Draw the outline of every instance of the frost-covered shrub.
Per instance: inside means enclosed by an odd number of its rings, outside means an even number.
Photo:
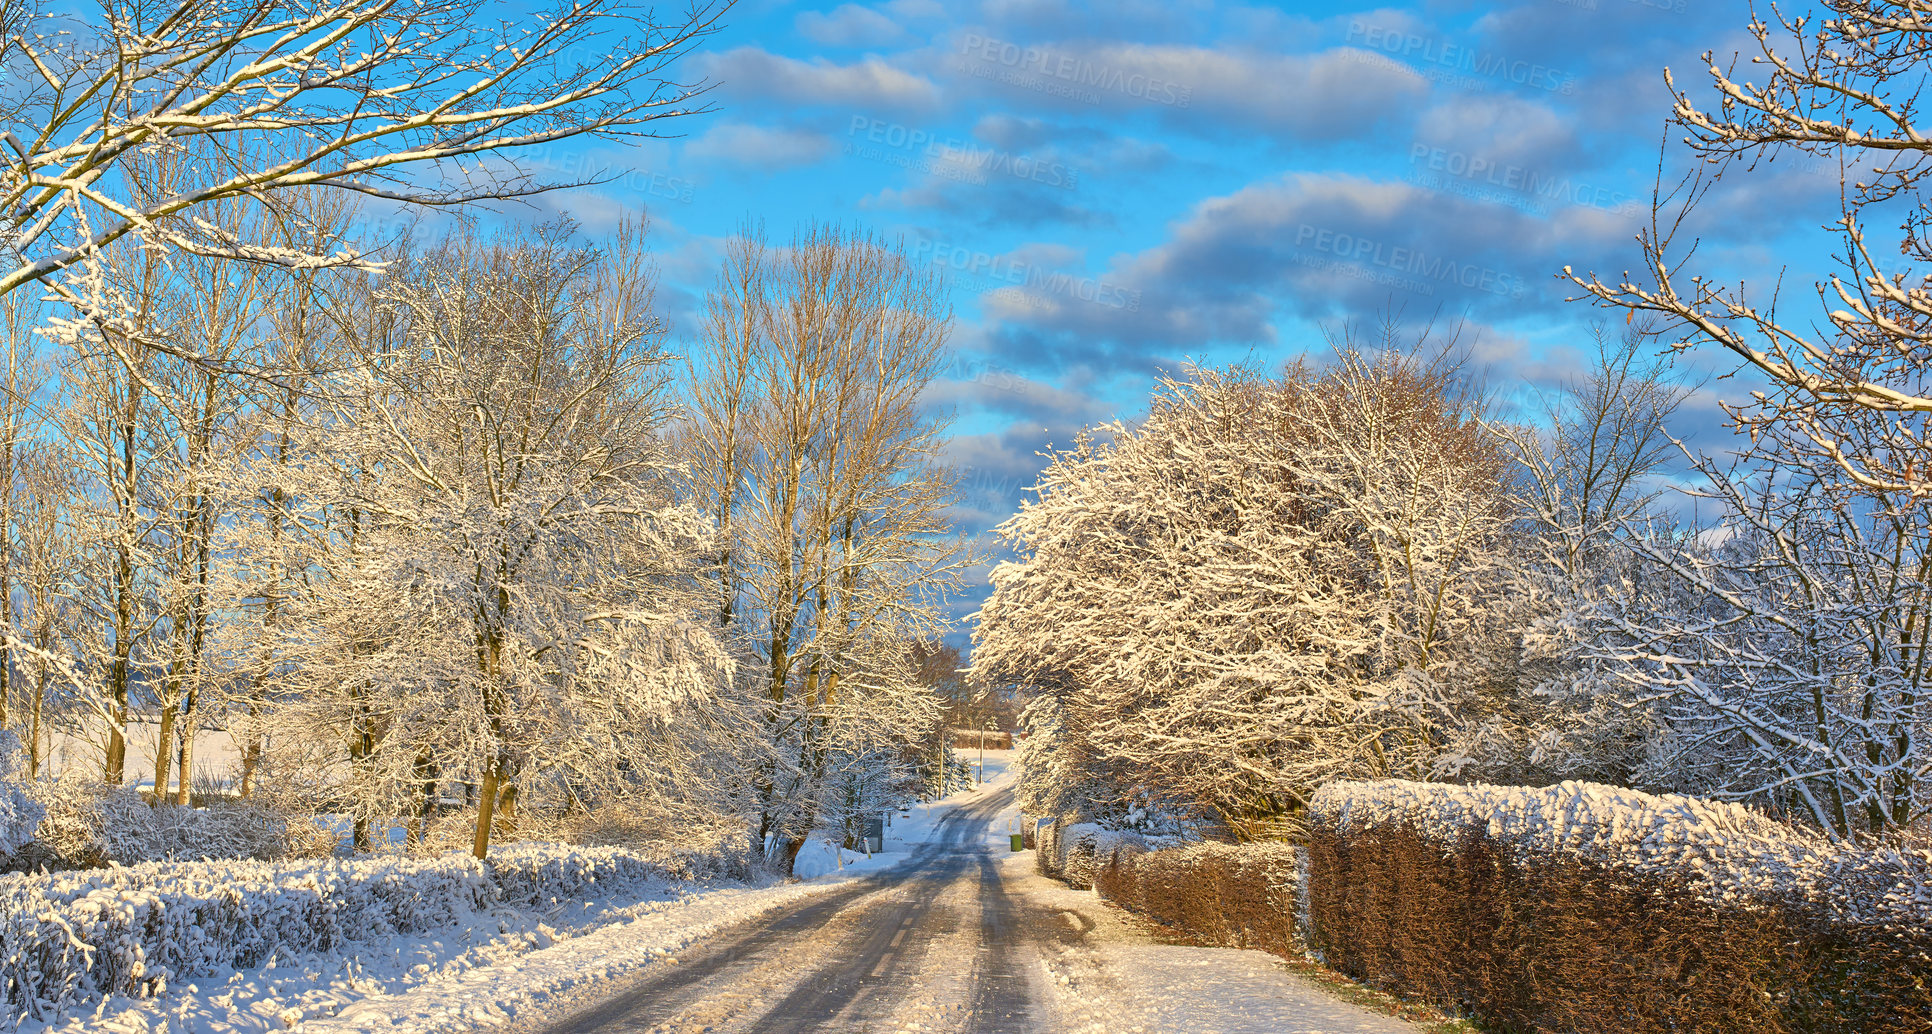
[[[1857,849],[1792,829],[1741,806],[1584,783],[1535,788],[1382,782],[1331,784],[1310,800],[1307,905],[1311,941],[1330,964],[1359,977],[1467,1008],[1512,1028],[1560,1031],[1615,1030],[1637,1034],[1685,1030],[1902,1034],[1932,1029],[1932,993],[1921,975],[1932,970],[1932,852]]]
[[[45,809],[18,780],[21,768],[21,749],[18,740],[10,731],[0,730],[0,857],[12,858],[31,840],[45,813]]]
[[[1137,833],[1110,829],[1091,823],[1070,823],[1063,820],[1058,822],[1042,822],[1036,835],[1036,866],[1041,873],[1060,879],[1076,888],[1083,889],[1093,886],[1097,871],[1119,850],[1146,850],[1149,842]]]
[[[663,879],[664,869],[647,859],[615,849],[584,849],[560,845],[519,844],[502,847],[484,864],[465,854],[429,859],[394,857],[285,863],[239,861],[157,863],[45,875],[18,873],[0,879],[0,1017],[49,1017],[109,994],[158,995],[172,982],[259,963],[275,951],[327,951],[348,942],[448,928],[497,903],[542,904],[571,897],[600,882]]]
[[[1037,834],[1038,849],[1036,865],[1041,873],[1064,881],[1077,888],[1083,889],[1091,885],[1093,861],[1097,838],[1108,831],[1091,823],[1075,823],[1063,819],[1042,823]]]
[[[157,861],[236,858],[262,860],[319,853],[303,818],[292,819],[273,807],[242,799],[198,809],[170,804],[150,805],[134,787],[107,785],[80,777],[35,783],[31,791],[45,812],[34,838],[33,862],[51,867],[78,868]]]

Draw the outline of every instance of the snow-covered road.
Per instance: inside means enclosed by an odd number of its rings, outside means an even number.
[[[1164,944],[1090,893],[1073,891],[1033,873],[1031,853],[1009,854],[1005,830],[1012,815],[1011,790],[1005,779],[951,804],[905,862],[708,938],[680,952],[674,965],[649,967],[626,985],[604,985],[596,994],[556,1003],[545,1019],[518,1025],[527,1034],[667,1034],[833,1031],[848,1032],[1146,1032],[1313,1034],[1411,1034],[1405,1023],[1341,1003],[1302,981],[1266,953]]]

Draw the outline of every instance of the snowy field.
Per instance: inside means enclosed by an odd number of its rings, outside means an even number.
[[[495,907],[471,914],[458,929],[358,942],[334,951],[271,957],[257,967],[172,985],[154,999],[107,998],[90,1011],[45,1022],[23,1020],[14,1029],[32,1034],[100,1031],[121,1034],[228,1034],[263,1031],[422,1034],[476,1030],[556,1015],[558,1003],[594,997],[614,981],[677,962],[676,953],[717,931],[828,892],[864,875],[905,862],[953,807],[980,794],[970,792],[894,815],[885,849],[870,858],[814,840],[799,856],[799,881],[754,888],[735,884],[668,884],[656,880],[598,887],[593,894],[546,908]],[[987,778],[1006,783],[1008,755],[988,752]]]

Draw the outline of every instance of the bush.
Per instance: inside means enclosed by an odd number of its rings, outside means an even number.
[[[1315,794],[1309,809],[1309,939],[1331,965],[1365,981],[1466,1009],[1516,1029],[1558,1031],[1857,1032],[1895,1034],[1932,1030],[1932,995],[1922,975],[1932,971],[1932,853],[1849,849],[1803,834],[1739,806],[1576,783],[1543,789],[1384,782],[1335,784]]]
[[[1043,874],[1062,880],[1079,889],[1090,887],[1096,836],[1106,831],[1090,823],[1070,823],[1064,820],[1047,820],[1042,822],[1036,835],[1037,845],[1036,868]]]
[[[333,834],[316,835],[306,817],[291,818],[271,806],[250,800],[235,800],[197,809],[170,804],[150,805],[135,787],[112,786],[78,777],[34,783],[31,792],[44,812],[31,846],[17,856],[27,867],[84,868],[155,861],[233,859],[267,860],[327,853],[334,845]]]
[[[329,951],[349,942],[448,928],[497,903],[540,905],[573,897],[593,883],[616,879],[661,879],[665,869],[645,858],[613,848],[583,849],[558,845],[517,844],[495,852],[486,864],[464,854],[434,859],[384,858],[358,861],[158,863],[47,875],[17,874],[0,878],[0,994],[13,1015],[47,1018],[104,995],[151,996],[182,980],[255,965],[277,951]]]
[[[18,740],[10,731],[0,729],[0,856],[11,860],[30,842],[45,814],[45,809],[18,780],[21,766],[21,749]]]
[[[1266,950],[1285,957],[1299,957],[1303,948],[1294,926],[1299,853],[1293,845],[1279,842],[1233,845],[1209,843],[1150,851],[1123,837],[1101,858],[1095,884],[1101,896],[1210,945]]]

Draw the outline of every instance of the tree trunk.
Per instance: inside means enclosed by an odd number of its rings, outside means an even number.
[[[29,781],[35,781],[39,777],[42,760],[42,712],[47,680],[47,667],[44,660],[38,662],[34,695],[31,702],[31,723],[28,755]]]
[[[779,846],[778,856],[771,861],[771,867],[778,875],[792,876],[797,856],[808,839],[804,835],[785,839]]]
[[[161,710],[159,730],[157,738],[154,775],[154,788],[151,803],[157,807],[169,798],[168,781],[170,777],[170,765],[174,755],[173,741],[177,720],[177,706],[171,701],[164,704]]]
[[[263,745],[257,729],[260,716],[259,680],[255,680],[251,685],[250,697],[247,709],[247,722],[242,753],[241,779],[239,793],[242,798],[249,798],[254,790],[254,782],[261,760]]]
[[[195,702],[195,692],[190,690],[180,723],[179,740],[179,758],[177,766],[178,794],[175,802],[183,806],[192,806],[192,765],[194,753],[194,736],[193,713]]]
[[[481,861],[487,856],[499,782],[497,766],[493,763],[486,766],[483,773],[481,791],[478,797],[478,809],[473,841],[473,855]]]

